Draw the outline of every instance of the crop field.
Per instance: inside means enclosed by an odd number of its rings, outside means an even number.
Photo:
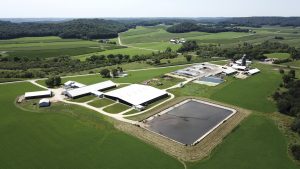
[[[9,40],[0,40],[0,51],[5,52],[9,56],[13,57],[16,56],[23,57],[25,56],[29,58],[36,57],[46,58],[50,57],[63,56],[71,56],[84,54],[89,53],[100,52],[109,49],[122,48],[116,45],[102,44],[95,41],[91,41],[75,39],[61,39],[58,37],[31,37],[29,38],[21,38]]]
[[[93,55],[99,55],[120,54],[132,56],[135,55],[145,55],[150,54],[154,51],[149,50],[145,50],[136,48],[119,48],[121,49],[116,49],[103,51],[90,53],[81,55],[74,55],[73,58],[81,60],[84,60],[89,57]]]

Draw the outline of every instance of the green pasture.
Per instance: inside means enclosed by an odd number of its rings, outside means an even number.
[[[146,50],[137,48],[122,48],[118,49],[115,49],[107,50],[99,52],[95,52],[86,54],[78,55],[74,55],[73,58],[78,59],[83,61],[87,58],[92,56],[93,55],[104,55],[115,54],[113,55],[119,54],[132,56],[135,55],[145,55],[150,54],[155,51],[150,50]]]
[[[11,169],[26,168],[39,169],[37,168],[50,169],[57,168],[72,169],[76,168],[80,169],[109,168],[119,169],[130,168],[158,168],[165,169],[163,168],[182,169],[183,165],[174,158],[167,155],[138,139],[117,130],[98,113],[78,106],[57,103],[52,105],[49,109],[45,108],[38,112],[32,112],[15,107],[15,100],[17,96],[22,94],[26,91],[35,91],[40,89],[28,83],[19,83],[17,84],[1,85],[0,90],[1,93],[0,98],[1,105],[0,114],[0,132],[1,136],[0,143],[0,168]]]
[[[69,55],[67,56],[80,55],[90,53],[100,52],[109,49],[123,48],[115,45],[106,44],[102,44],[95,41],[82,40],[76,39],[61,39],[58,37],[29,37],[27,38],[23,38],[7,40],[0,40],[0,51],[5,51],[7,55],[12,57],[17,56],[22,57],[26,56],[27,57],[39,57],[44,58],[60,56],[64,56]]]
[[[108,99],[103,98],[105,99],[98,99],[94,101],[89,103],[89,105],[99,108],[110,105],[111,104],[116,103],[112,100]]]
[[[270,54],[265,54],[266,57],[271,58],[282,59],[286,59],[290,58],[290,54],[288,53],[272,53]]]
[[[292,161],[288,156],[287,151],[287,143],[284,137],[278,129],[276,124],[271,120],[263,116],[254,114],[241,123],[237,129],[235,130],[215,149],[210,157],[206,159],[199,162],[193,163],[189,163],[187,168],[192,169],[231,169],[235,168],[240,169],[279,169],[283,168],[296,169],[300,167]]]
[[[103,109],[105,111],[109,113],[116,114],[124,111],[129,109],[130,107],[126,105],[119,103],[115,103],[117,104],[114,104]]]
[[[146,80],[148,80],[154,77],[156,77],[176,70],[185,67],[183,66],[175,66],[173,67],[161,68],[157,69],[141,70],[137,70],[128,72],[127,71],[128,75],[127,77],[119,78],[102,78],[99,73],[99,75],[90,75],[86,76],[74,77],[63,78],[62,81],[63,83],[68,81],[71,80],[79,82],[85,84],[93,84],[99,82],[105,81],[107,80],[111,80],[117,83],[140,83]],[[44,81],[42,80],[43,81],[39,81],[39,83],[44,85]]]

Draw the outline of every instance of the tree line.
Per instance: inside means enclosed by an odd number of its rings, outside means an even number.
[[[168,48],[162,52],[154,53],[147,55],[136,55],[131,57],[128,55],[117,54],[115,55],[111,54],[107,55],[93,55],[85,60],[86,61],[81,61],[77,59],[74,59],[69,56],[65,56],[50,58],[34,58],[29,60],[23,57],[0,57],[0,78],[41,78],[49,76],[54,74],[57,75],[65,74],[71,72],[77,72],[94,69],[96,68],[115,65],[126,63],[135,62],[145,61],[147,63],[155,65],[159,65],[161,59],[171,59],[177,57],[177,53],[170,48]]]
[[[249,29],[244,29],[236,27],[226,27],[222,25],[214,24],[205,24],[205,25],[193,23],[191,22],[185,22],[183,23],[177,24],[167,28],[167,31],[171,33],[183,33],[195,31],[202,32],[212,33],[227,32],[249,32]]]
[[[7,21],[0,21],[0,39],[8,39],[24,37],[32,37],[53,36],[58,36],[62,38],[67,38],[90,39],[99,39],[114,38],[118,36],[118,33],[128,30],[130,27],[124,24],[120,23],[116,21],[99,19],[77,19],[73,20],[59,23],[38,23],[34,22],[30,23],[14,23]]]
[[[295,119],[291,126],[291,130],[300,134],[300,80],[296,78],[296,74],[295,70],[290,70],[290,71],[286,73],[283,69],[280,69],[280,73],[282,74],[282,84],[281,82],[280,87],[273,95],[273,99],[276,101],[279,112],[287,115],[295,117]],[[290,146],[290,148],[291,152],[296,160],[300,160],[300,145],[296,144]]]
[[[182,45],[178,50],[178,52],[182,53],[189,52],[196,52],[197,55],[204,57],[222,57],[231,59],[235,60],[240,58],[245,54],[246,54],[248,59],[254,59],[259,60],[266,59],[266,55],[265,57],[264,54],[280,52],[281,53],[289,53],[291,56],[291,58],[286,60],[283,62],[291,61],[291,59],[300,59],[300,51],[295,48],[283,43],[267,41],[263,42],[264,43],[254,45],[249,43],[243,43],[231,48],[223,48],[217,45],[200,45],[195,41],[188,41]],[[280,63],[284,61],[283,60],[279,60],[278,63]]]
[[[238,26],[245,26],[256,27],[260,27],[264,25],[278,26],[292,26],[297,27],[295,26],[300,26],[300,17],[238,17],[236,18],[232,18],[224,20],[226,21],[221,21],[220,24],[229,25],[234,24]]]

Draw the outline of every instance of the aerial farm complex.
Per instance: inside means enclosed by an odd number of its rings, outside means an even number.
[[[229,62],[225,65],[218,65],[211,63],[199,63],[165,74],[164,77],[179,79],[178,83],[165,89],[159,89],[154,86],[147,85],[148,83],[141,84],[121,83],[116,83],[111,80],[108,80],[93,84],[87,85],[74,81],[66,81],[60,88],[50,89],[43,91],[27,92],[22,96],[25,100],[36,99],[41,99],[39,102],[39,108],[51,106],[51,102],[61,102],[79,105],[93,110],[122,122],[128,123],[132,126],[154,135],[163,139],[171,144],[176,144],[184,147],[201,145],[202,140],[209,136],[226,123],[230,123],[230,119],[236,116],[240,116],[240,111],[235,108],[195,98],[187,98],[170,104],[166,104],[177,97],[168,91],[169,90],[178,88],[179,90],[189,83],[213,87],[226,82],[226,76],[232,76],[241,80],[260,72],[257,68],[251,68],[251,62],[244,58],[234,62]],[[140,120],[134,120],[130,118],[141,115],[147,115]],[[76,101],[87,97],[92,99],[82,102]],[[108,102],[100,107],[96,105],[101,102]],[[144,134],[137,137],[145,137]],[[220,139],[225,135],[219,135]],[[24,100],[19,99],[20,103]],[[160,108],[163,104],[164,108]],[[159,148],[160,143],[157,143]],[[175,153],[176,156],[181,156],[179,155]]]

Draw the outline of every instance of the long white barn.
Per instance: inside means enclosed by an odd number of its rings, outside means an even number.
[[[143,105],[143,106],[147,104],[168,96],[168,93],[163,90],[158,89],[150,86],[135,84],[133,84],[128,86],[109,92],[105,93],[104,96],[111,99],[116,100],[123,103],[128,105],[137,107]]]
[[[75,98],[86,95],[93,94],[97,94],[98,97],[104,93],[98,91],[109,89],[118,86],[113,82],[109,80],[110,81],[107,81],[91,85],[78,88],[71,90],[66,91],[66,95],[71,98]]]
[[[52,96],[52,94],[51,90],[45,90],[47,91],[43,91],[27,92],[25,93],[24,98],[27,99],[41,98],[50,97]]]

